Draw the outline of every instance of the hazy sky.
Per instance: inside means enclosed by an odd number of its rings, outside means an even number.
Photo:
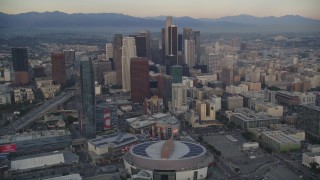
[[[189,16],[197,18],[203,17],[214,18],[231,15],[247,14],[261,17],[268,16],[299,15],[312,18],[320,19],[320,0],[0,0],[0,11],[6,13],[14,14],[33,11],[39,12],[50,11],[59,11],[69,13],[77,13],[81,12],[86,13],[99,13],[103,12],[108,13],[121,13],[139,17],[165,15],[182,16]]]

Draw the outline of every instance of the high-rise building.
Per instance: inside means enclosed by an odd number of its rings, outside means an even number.
[[[225,67],[221,69],[223,70],[222,71],[221,80],[224,86],[229,86],[233,85],[233,68],[229,67]]]
[[[309,135],[317,138],[320,139],[320,125],[319,127],[320,121],[320,107],[313,105],[301,105],[299,106],[298,107],[298,115],[297,124],[296,126],[300,129],[302,129]]]
[[[182,34],[178,34],[178,54],[182,54],[183,44],[183,35]]]
[[[173,83],[182,83],[182,67],[178,65],[174,65],[176,66],[171,66],[171,74],[173,79]]]
[[[29,76],[28,69],[29,71],[28,63],[28,59],[27,48],[12,48],[12,57],[13,67],[15,74],[15,82],[19,84],[27,84],[29,81]]]
[[[166,54],[165,61],[165,65],[168,70],[171,66],[179,64],[178,61],[178,30],[177,26],[173,25],[172,24],[169,28],[168,26],[168,42],[169,40],[168,47],[169,45],[168,53],[170,54]],[[168,71],[167,74],[170,74]]]
[[[207,57],[207,61],[208,71],[210,73],[215,73],[218,69],[218,54],[214,53],[209,53]]]
[[[136,53],[137,57],[147,57],[147,44],[146,44],[147,42],[146,37],[141,35],[132,35],[129,37],[134,37],[135,39]]]
[[[195,44],[195,49],[196,59],[196,63],[200,63],[201,59],[201,42],[200,31],[194,31],[193,33]]]
[[[185,59],[185,63],[188,64],[189,68],[189,69],[193,69],[193,68],[195,65],[195,42],[192,40],[185,40],[184,47],[184,53]]]
[[[72,66],[74,64],[75,58],[75,50],[71,50],[73,49],[69,50],[65,50],[63,51],[65,60],[65,64],[68,68],[68,66]]]
[[[65,86],[66,84],[66,73],[65,58],[65,54],[63,53],[53,53],[51,54],[52,72],[52,79],[54,83],[59,84],[62,86]]]
[[[170,54],[169,49],[169,42],[170,44],[169,35],[169,28],[172,24],[173,23],[172,18],[172,16],[168,16],[166,19],[165,28],[165,39],[164,43],[165,41],[164,47],[165,45],[165,55],[169,55]]]
[[[12,54],[13,68],[15,72],[28,72],[28,61],[27,48],[12,48]]]
[[[156,64],[161,64],[161,58],[159,46],[159,40],[157,39],[152,39],[151,44],[151,60]]]
[[[166,42],[166,34],[165,36],[166,31],[165,29],[167,28],[162,28],[161,33],[161,64],[164,65],[165,65],[166,61],[166,50],[165,52],[166,48],[165,44]]]
[[[93,73],[93,67],[91,59],[87,57],[82,57],[80,64],[80,76],[81,90],[82,104],[82,108],[83,116],[81,124],[82,133],[83,133],[85,137],[90,138],[94,138],[96,133],[95,111],[95,87]]]
[[[106,46],[106,61],[109,61],[110,58],[113,58],[113,47],[112,43],[107,43]]]
[[[187,104],[187,88],[181,83],[173,83],[172,86],[172,105],[173,107],[184,106]]]
[[[131,101],[134,103],[143,103],[146,98],[149,98],[149,60],[146,58],[141,58],[137,57],[135,58],[131,58],[130,72],[131,74]]]
[[[131,80],[130,74],[131,76],[130,69],[130,64],[131,58],[136,57],[136,53],[135,38],[133,37],[125,37],[123,38],[122,55],[122,87],[124,91],[130,91],[131,89]]]
[[[145,37],[146,39],[146,56],[147,58],[151,58],[151,35],[149,31],[142,31],[141,30],[140,35]]]
[[[96,105],[95,110],[96,128],[96,132],[98,133],[103,132],[105,131],[118,130],[118,123],[117,106],[113,104],[105,103],[101,103]]]
[[[122,44],[123,38],[121,34],[116,34],[114,37],[114,49],[113,47],[114,63],[116,68],[117,84],[122,86]]]
[[[178,54],[178,27],[176,25],[172,25],[168,27],[168,54],[166,55],[173,55],[177,56]]]
[[[112,70],[112,65],[111,61],[98,61],[98,65],[99,77],[99,82],[102,84],[104,81],[104,73],[111,72]]]
[[[183,39],[186,40],[192,40],[193,39],[192,28],[183,28]]]

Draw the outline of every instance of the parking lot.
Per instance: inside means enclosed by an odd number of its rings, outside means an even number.
[[[247,151],[243,151],[242,148],[242,143],[247,142],[239,133],[236,134],[230,134],[233,138],[237,140],[238,141],[233,141],[227,138],[225,134],[221,134],[205,136],[203,137],[204,141],[205,141],[213,146],[218,150],[221,151],[221,156],[224,161],[229,165],[231,169],[239,168],[243,174],[248,174],[255,171],[258,168],[265,164],[267,164],[276,161],[276,159],[268,154],[266,154],[263,150],[259,148],[255,150]],[[250,156],[253,157],[254,155],[254,158],[250,158]]]

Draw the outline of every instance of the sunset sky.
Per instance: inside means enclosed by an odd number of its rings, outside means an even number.
[[[217,18],[225,16],[229,16],[243,14],[253,15],[258,17],[269,16],[298,15],[316,19],[320,19],[320,0],[0,0],[0,12],[14,14],[34,11],[38,12],[53,11],[59,11],[67,13],[121,13],[140,17],[164,15],[181,16],[190,16],[196,18]]]

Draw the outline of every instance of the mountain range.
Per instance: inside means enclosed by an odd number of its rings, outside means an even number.
[[[36,12],[32,12],[17,14],[10,14],[0,13],[0,29],[21,28],[78,28],[82,27],[89,28],[97,28],[101,27],[105,28],[109,27],[122,28],[160,28],[164,26],[166,16],[144,17],[135,17],[123,14],[111,13],[80,13],[68,14],[56,11],[54,12],[46,12],[40,13]],[[219,31],[224,32],[243,31],[247,32],[250,31],[273,32],[320,32],[320,20],[312,19],[295,15],[290,15],[279,17],[257,17],[243,14],[236,16],[228,16],[216,19],[204,18],[198,18],[198,19],[186,16],[184,17],[173,17],[173,23],[181,27],[190,27],[194,29],[212,31],[216,32]]]

